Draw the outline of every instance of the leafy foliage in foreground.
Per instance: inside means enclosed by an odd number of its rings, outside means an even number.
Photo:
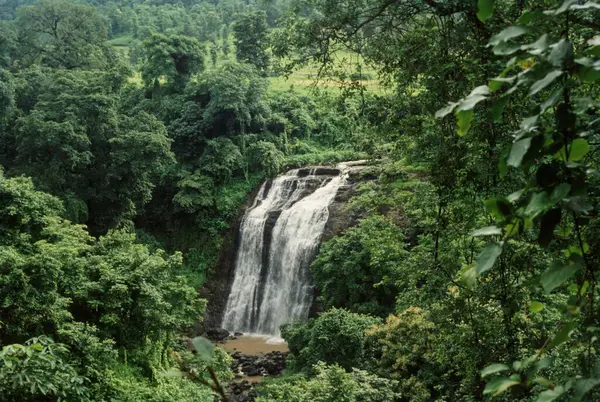
[[[15,344],[4,346],[0,354],[0,380],[4,385],[0,393],[3,401],[15,401],[32,398],[38,395],[46,395],[53,398],[79,399],[85,397],[88,392],[86,385],[87,379],[78,375],[74,367],[65,361],[68,351],[65,345],[55,343],[50,339],[44,336],[37,338],[33,338],[27,341],[26,345]]]

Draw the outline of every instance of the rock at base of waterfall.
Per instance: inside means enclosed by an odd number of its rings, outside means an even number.
[[[261,356],[247,355],[239,351],[236,351],[230,354],[233,360],[231,367],[236,374],[236,380],[230,383],[228,390],[230,400],[234,402],[251,402],[255,401],[257,394],[253,386],[265,377],[278,376],[282,374],[285,369],[285,363],[288,352],[274,351]]]
[[[261,356],[246,355],[239,351],[236,351],[231,354],[233,361],[231,367],[234,372],[245,375],[249,377],[264,376],[278,376],[284,371],[286,358],[289,352],[274,351]]]
[[[225,340],[229,337],[230,333],[226,330],[222,328],[210,328],[206,330],[206,337],[210,340],[214,342],[220,342]]]
[[[297,173],[298,177],[306,177],[310,175],[317,176],[336,176],[340,175],[340,168],[318,167],[310,167],[308,168],[304,168],[298,169]]]

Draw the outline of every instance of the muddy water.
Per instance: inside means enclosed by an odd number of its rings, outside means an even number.
[[[239,351],[245,355],[258,356],[262,356],[270,352],[276,351],[281,352],[287,352],[288,350],[287,343],[281,340],[257,336],[244,335],[236,338],[238,339],[229,339],[222,346],[227,352],[231,353]]]

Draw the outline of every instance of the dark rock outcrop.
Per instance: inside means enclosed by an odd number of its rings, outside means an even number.
[[[258,356],[246,355],[238,351],[231,354],[233,361],[231,367],[234,372],[237,380],[231,383],[228,390],[232,401],[237,402],[251,402],[255,400],[257,395],[254,389],[254,383],[244,379],[245,377],[272,376],[279,376],[285,369],[285,361],[288,353],[275,351],[268,353],[263,356]]]
[[[326,241],[340,234],[350,227],[356,225],[361,217],[360,211],[352,211],[346,208],[348,202],[353,196],[359,186],[369,181],[377,180],[378,176],[378,169],[364,164],[354,163],[349,166],[345,184],[340,187],[333,202],[329,205],[329,218],[324,231],[322,241]]]
[[[246,355],[238,351],[231,354],[233,360],[232,365],[232,370],[238,374],[252,377],[257,376],[276,376],[281,374],[285,368],[285,362],[288,352],[281,352],[275,351],[268,353],[263,356],[258,356]]]
[[[337,176],[341,173],[340,169],[336,168],[326,167],[309,167],[305,168],[298,169],[298,177],[305,177],[310,175],[319,176]]]
[[[214,342],[220,342],[225,340],[229,337],[230,333],[226,330],[222,328],[208,328],[206,331],[206,337],[210,340]]]

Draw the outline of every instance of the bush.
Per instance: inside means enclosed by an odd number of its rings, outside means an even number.
[[[349,373],[337,365],[327,365],[321,362],[312,367],[316,375],[308,380],[304,377],[294,378],[270,384],[266,384],[263,388],[259,388],[259,395],[258,402],[284,401],[293,402],[333,401],[338,402],[391,402],[396,400],[399,395],[395,390],[398,381],[381,378],[362,370],[354,369]]]
[[[284,117],[287,127],[286,131],[290,133],[292,137],[299,137],[301,138],[310,137],[311,133],[315,128],[316,124],[311,115],[310,110],[315,108],[314,103],[308,98],[304,97],[300,97],[294,92],[289,91],[275,94],[271,100],[271,107],[274,112]]]
[[[235,173],[240,171],[243,166],[243,158],[238,147],[229,139],[221,137],[208,141],[199,162],[200,169],[205,174],[213,178],[216,184],[221,184],[226,183],[233,177]]]
[[[399,275],[399,265],[407,253],[404,248],[402,231],[390,220],[381,216],[374,216],[363,220],[357,227],[351,228],[341,236],[332,239],[322,245],[318,256],[311,266],[311,271],[316,285],[321,293],[320,299],[325,308],[336,307],[344,307],[356,312],[384,316],[393,311],[397,293],[396,280]]]
[[[375,338],[380,348],[380,353],[377,360],[381,375],[399,380],[399,388],[403,394],[405,400],[424,402],[432,399],[427,382],[426,373],[436,373],[435,366],[432,366],[433,358],[433,343],[442,343],[440,339],[433,337],[435,328],[427,313],[418,307],[410,307],[396,316],[391,314],[386,320],[385,325],[375,326],[368,331],[369,336]]]
[[[371,316],[352,313],[346,310],[333,308],[316,318],[310,320],[305,324],[288,325],[282,326],[282,337],[287,341],[291,353],[290,366],[297,370],[311,370],[313,365],[321,361],[330,364],[337,364],[349,371],[353,367],[364,367],[370,357],[370,345],[365,331],[382,321],[377,318]]]
[[[51,339],[45,336],[41,336],[27,341],[25,345],[19,344],[13,344],[3,347],[0,353],[0,400],[7,402],[15,402],[45,400],[50,397],[58,399],[66,398],[68,400],[83,400],[88,394],[87,379],[79,375],[76,370],[67,360],[68,350],[65,345],[56,343]]]
[[[275,177],[280,171],[283,163],[284,157],[283,153],[277,149],[273,143],[264,141],[259,141],[248,147],[248,152],[249,166],[251,170],[259,172],[264,172],[265,175],[269,177]]]

